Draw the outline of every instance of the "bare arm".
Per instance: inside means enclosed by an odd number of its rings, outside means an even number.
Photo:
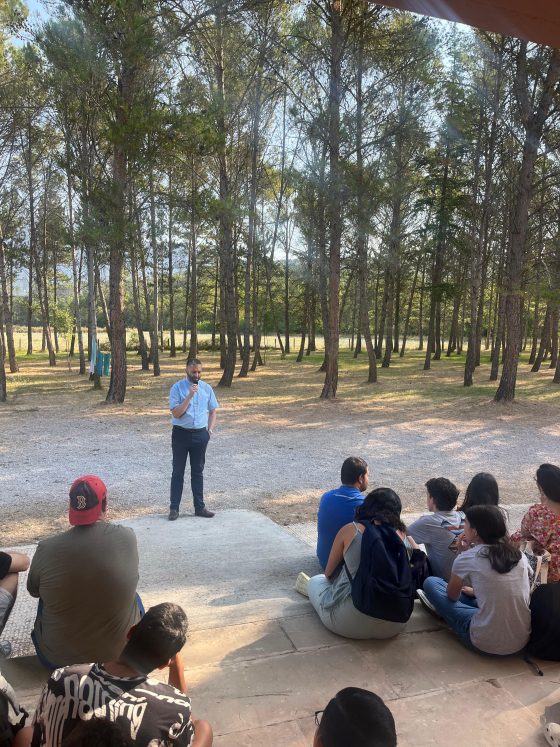
[[[184,661],[181,652],[178,652],[171,661],[169,667],[169,672],[168,683],[185,694],[187,693],[187,687],[184,669]]]
[[[335,538],[330,552],[328,561],[325,570],[325,575],[329,580],[342,561],[343,557],[344,551],[348,543],[348,538],[353,538],[355,529],[353,524],[347,524],[339,530]]]
[[[38,544],[27,578],[27,590],[32,597],[38,598],[40,595],[39,591],[40,583],[40,577],[41,573],[40,569],[41,561],[40,563],[41,553],[41,543]]]
[[[209,411],[208,427],[208,431],[210,432],[214,429],[216,421],[217,415],[216,409],[214,409]]]
[[[186,398],[178,405],[171,410],[173,417],[180,418],[186,411],[192,399],[198,390],[198,384],[192,384],[190,388]]]
[[[462,578],[456,575],[452,575],[448,583],[447,588],[447,595],[450,600],[455,601],[459,599],[463,586]]]
[[[11,747],[29,747],[33,734],[33,727],[27,726],[17,732]]]
[[[25,554],[17,552],[10,551],[6,554],[9,554],[12,560],[9,570],[9,573],[17,573],[26,571],[29,567],[30,563],[29,557]]]

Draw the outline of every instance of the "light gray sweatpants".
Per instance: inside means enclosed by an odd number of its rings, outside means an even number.
[[[343,601],[328,609],[323,608],[322,598],[332,585],[323,573],[312,577],[308,584],[308,591],[310,601],[325,627],[334,633],[352,639],[387,639],[395,636],[404,630],[406,623],[399,623],[383,620],[365,615],[354,607],[351,596],[346,597]]]

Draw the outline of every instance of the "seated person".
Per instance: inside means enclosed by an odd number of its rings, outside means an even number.
[[[24,572],[29,568],[30,561],[28,556],[24,554],[16,552],[6,552],[0,551],[0,635],[3,630],[7,622],[14,605],[17,594],[19,573]],[[11,645],[9,641],[2,641],[0,644],[0,656],[8,657],[11,652]]]
[[[359,457],[348,457],[343,463],[341,470],[341,487],[322,494],[318,511],[318,529],[317,554],[321,567],[325,569],[334,539],[338,531],[346,524],[354,519],[356,508],[362,505],[364,498],[362,494],[368,487],[369,476],[367,463]]]
[[[140,619],[141,611],[138,605],[136,590],[139,575],[136,537],[132,529],[107,522],[107,490],[102,480],[94,476],[85,476],[75,480],[70,489],[69,521],[72,529],[39,542],[31,564],[27,584],[29,594],[40,599],[32,637],[39,659],[44,666],[50,669],[69,664],[114,659],[123,648],[129,628]]]
[[[93,719],[107,719],[114,722],[139,747],[173,744],[179,747],[211,747],[213,739],[212,729],[206,721],[192,721],[190,700],[186,695],[183,659],[180,652],[186,641],[188,623],[186,614],[181,607],[171,603],[162,603],[149,609],[139,623],[130,629],[127,642],[117,659],[103,663],[75,665],[56,671],[46,684],[34,715],[31,747],[62,747],[82,721]],[[169,685],[148,676],[153,670],[169,668]]]
[[[298,580],[296,587],[299,592],[307,596],[325,626],[334,633],[351,639],[383,639],[395,636],[406,627],[406,621],[400,622],[364,613],[356,608],[353,604],[351,578],[354,579],[360,566],[363,533],[368,522],[383,528],[382,540],[394,564],[383,579],[387,584],[394,582],[395,547],[399,553],[404,546],[409,555],[415,545],[406,538],[406,529],[400,518],[402,506],[399,496],[390,488],[377,488],[368,494],[363,504],[356,511],[356,521],[345,525],[337,534],[331,550],[325,573],[314,576],[305,583]],[[414,590],[411,586],[409,617],[413,607]],[[410,587],[410,573],[406,584]]]
[[[524,540],[531,540],[536,541],[535,552],[546,550],[551,553],[551,558],[548,568],[548,583],[560,581],[560,468],[554,465],[546,463],[539,466],[536,473],[536,481],[540,496],[540,503],[531,506],[522,520],[520,530],[512,535],[512,541],[519,543]]]
[[[340,691],[328,703],[319,720],[320,711],[315,714],[317,726],[312,747],[397,747],[397,736],[393,715],[381,698],[372,692],[357,687],[349,687]]]
[[[425,544],[432,575],[449,580],[452,565],[457,553],[457,541],[463,530],[464,515],[455,510],[459,491],[454,484],[447,479],[441,477],[428,480],[426,484],[427,492],[427,508],[431,513],[420,517],[408,527],[408,533],[416,542]]]
[[[468,507],[478,505],[490,505],[499,506],[499,490],[497,482],[494,476],[489,473],[481,472],[474,475],[467,487],[462,505],[457,510],[464,513]]]
[[[424,584],[424,593],[433,607],[451,628],[465,646],[480,653],[499,655],[510,655],[520,652],[529,641],[531,626],[529,568],[525,556],[509,541],[504,513],[496,506],[474,506],[466,510],[464,533],[470,547],[455,558],[449,583],[438,577],[429,577]],[[464,586],[466,577],[470,579],[471,586]]]

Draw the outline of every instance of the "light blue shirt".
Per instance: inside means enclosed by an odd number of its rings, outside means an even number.
[[[171,422],[174,426],[178,426],[189,429],[208,428],[208,413],[219,407],[218,402],[211,386],[200,379],[198,383],[198,390],[191,400],[184,414],[179,418],[172,416]],[[169,401],[170,410],[172,410],[186,399],[192,384],[186,377],[173,385],[170,390]]]

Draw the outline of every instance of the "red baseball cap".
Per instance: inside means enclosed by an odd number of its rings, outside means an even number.
[[[69,509],[69,523],[74,526],[88,525],[95,523],[106,509],[107,501],[107,489],[104,483],[98,476],[87,475],[78,478],[73,483],[70,488],[69,494],[70,498]]]

